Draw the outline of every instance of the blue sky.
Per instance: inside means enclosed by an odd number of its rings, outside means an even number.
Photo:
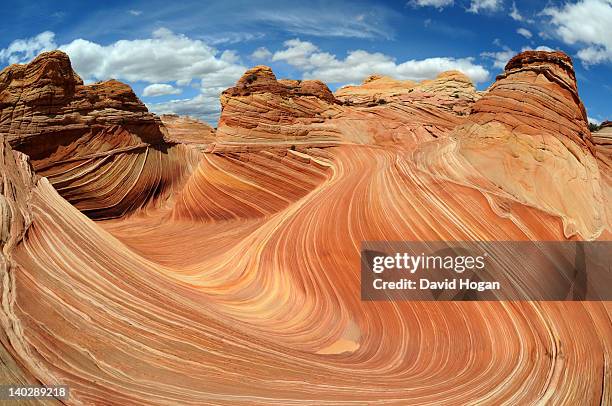
[[[61,48],[71,56],[75,70],[88,82],[116,78],[130,84],[151,110],[159,113],[172,112],[200,117],[214,124],[219,116],[219,92],[232,85],[247,68],[259,64],[271,65],[278,77],[322,79],[333,89],[348,83],[360,83],[368,74],[379,73],[405,79],[420,80],[435,77],[439,72],[450,69],[463,70],[482,90],[492,83],[510,57],[524,49],[561,49],[573,57],[579,88],[590,118],[596,121],[611,119],[612,79],[612,0],[530,1],[493,0],[325,1],[225,1],[187,1],[117,1],[97,2],[69,1],[19,1],[0,4],[0,67],[13,63],[24,63],[43,50]]]

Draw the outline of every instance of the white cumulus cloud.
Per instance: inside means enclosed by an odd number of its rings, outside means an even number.
[[[215,73],[224,72],[227,77],[227,83],[233,83],[245,69],[242,65],[237,67],[235,54],[225,52],[221,54],[214,48],[201,41],[161,28],[153,32],[152,38],[129,40],[120,40],[108,45],[102,45],[83,39],[78,39],[60,47],[70,56],[73,66],[78,73],[88,79],[102,80],[112,78],[134,81],[144,81],[152,83],[179,81],[183,83]]]
[[[28,62],[41,52],[52,50],[57,48],[57,44],[55,42],[55,34],[49,31],[45,31],[33,37],[25,39],[19,39],[10,43],[8,47],[0,50],[0,62],[8,62],[9,64],[20,63],[24,63]]]
[[[601,121],[591,117],[588,117],[588,122],[591,123],[592,123],[596,125],[600,125],[601,123]]]
[[[143,96],[148,97],[154,97],[158,96],[176,94],[180,94],[181,90],[169,84],[164,84],[156,83],[146,86],[143,90]]]
[[[340,59],[335,55],[322,51],[315,45],[307,41],[292,39],[284,43],[285,48],[274,53],[272,59],[274,61],[284,61],[301,70],[305,79],[314,78],[330,83],[338,83],[359,82],[368,76],[375,73],[391,76],[398,79],[420,80],[433,78],[442,72],[449,70],[460,70],[477,83],[485,81],[489,78],[489,72],[483,67],[474,63],[473,58],[436,57],[419,60],[409,60],[398,63],[390,56],[380,53],[372,53],[362,50],[351,50],[344,59]]]
[[[253,59],[260,60],[266,60],[271,58],[272,57],[272,53],[265,47],[259,47],[251,54],[251,58]]]
[[[517,55],[515,51],[505,46],[504,49],[500,51],[490,52],[484,52],[480,55],[485,58],[493,60],[493,67],[503,70],[508,61],[514,56]]]
[[[554,49],[547,46],[541,45],[540,46],[534,47],[526,46],[521,49],[521,52],[528,51],[528,50],[539,51],[546,51],[548,52],[555,51]]]
[[[612,62],[612,6],[612,0],[582,0],[575,3],[567,3],[562,6],[545,8],[542,13],[550,18],[550,23],[553,27],[557,36],[567,44],[571,45],[578,44],[581,48],[576,56],[586,65],[596,64],[606,62]]]
[[[215,126],[220,114],[220,104],[218,95],[212,96],[201,93],[192,98],[177,99],[166,102],[158,103],[147,103],[148,108],[158,114],[171,114],[186,115],[199,118]]]

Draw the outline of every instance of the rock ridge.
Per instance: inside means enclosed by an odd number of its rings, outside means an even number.
[[[159,144],[164,142],[162,133],[159,128],[161,123],[158,117],[148,111],[129,86],[116,80],[84,85],[82,79],[73,71],[68,56],[60,51],[49,51],[41,54],[28,64],[23,65],[15,64],[4,69],[0,74],[0,134],[6,138],[14,149],[21,151],[36,159],[49,155],[59,147],[77,139],[92,129],[116,125],[121,126],[137,136],[144,142],[152,144]]]

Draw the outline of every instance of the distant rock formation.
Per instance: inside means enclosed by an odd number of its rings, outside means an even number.
[[[405,143],[406,145],[440,136],[455,127],[469,111],[472,105],[480,96],[471,82],[464,74],[454,71],[441,74],[435,79],[417,83],[373,75],[360,86],[349,86],[338,90],[335,95],[320,81],[277,80],[271,69],[265,66],[257,66],[249,70],[240,78],[235,87],[226,90],[221,97],[222,111],[217,132],[217,150],[253,148],[327,146],[345,143]]]
[[[392,97],[411,93],[417,83],[409,80],[399,80],[386,76],[374,74],[366,78],[361,85],[348,85],[338,89],[335,94],[338,99],[346,103],[355,104],[360,104],[375,103],[380,99],[388,101]]]
[[[401,81],[378,75],[372,75],[359,86],[349,86],[339,89],[336,93],[337,98],[344,103],[343,113],[334,119],[335,124],[349,142],[370,143],[388,146],[401,145],[406,148],[412,148],[422,142],[445,136],[465,119],[475,101],[481,97],[468,77],[458,71],[450,71],[439,74],[437,78],[420,82]]]
[[[270,68],[265,66],[257,66],[244,73],[235,86],[223,92],[221,96],[221,115],[217,130],[217,150],[224,148],[256,148],[285,147],[301,144],[327,146],[340,143],[341,137],[337,130],[326,124],[326,120],[341,112],[339,104],[327,86],[319,81],[306,81],[284,80],[278,81]]]
[[[596,151],[596,155],[600,168],[600,172],[605,183],[605,187],[604,189],[606,196],[605,200],[606,206],[607,218],[610,219],[612,218],[612,196],[612,121],[607,121],[607,120],[600,123],[599,130],[591,134]]]
[[[369,76],[360,86],[346,86],[337,90],[335,94],[338,99],[350,105],[366,105],[373,106],[388,103],[392,101],[399,101],[407,103],[429,103],[443,109],[448,109],[453,112],[462,115],[469,114],[471,106],[480,96],[470,79],[462,73],[457,71],[449,71],[439,74],[434,80],[425,80],[421,82],[416,82],[405,80],[396,80],[389,77],[378,75]]]
[[[172,177],[170,168],[160,170],[169,163],[167,152],[172,144],[165,139],[160,119],[146,108],[129,86],[115,80],[85,85],[80,77],[73,71],[68,56],[60,51],[44,52],[26,65],[11,65],[0,72],[0,136],[7,140],[13,149],[27,154],[37,175],[47,177],[60,194],[82,211],[95,218],[120,216],[144,205],[168,186]],[[113,175],[101,176],[106,171]]]
[[[171,143],[194,144],[204,147],[214,142],[215,138],[215,129],[206,123],[197,119],[190,117],[181,116],[174,114],[162,114],[160,117],[164,128],[168,133],[165,138]]]

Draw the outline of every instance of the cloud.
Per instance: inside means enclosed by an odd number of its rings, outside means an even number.
[[[176,81],[182,84],[188,83],[195,78],[205,79],[211,75],[225,75],[227,84],[232,84],[246,68],[236,64],[238,57],[231,51],[226,51],[221,54],[215,49],[200,40],[195,40],[183,35],[175,34],[163,27],[153,32],[152,38],[131,40],[120,40],[108,45],[102,45],[83,39],[78,39],[60,47],[69,55],[76,71],[87,79],[103,80],[113,78],[135,82],[140,81],[155,83]]]
[[[293,39],[284,42],[285,49],[274,53],[272,60],[275,61],[281,61],[283,60],[295,66],[303,66],[310,65],[310,57],[319,58],[326,56],[333,57],[329,54],[325,54],[319,51],[319,48],[312,43],[307,41],[302,41],[298,39]]]
[[[485,81],[489,78],[489,72],[483,67],[474,63],[472,58],[437,57],[420,60],[410,60],[398,63],[390,56],[380,53],[372,53],[362,50],[349,51],[345,59],[339,59],[334,55],[322,51],[316,46],[310,42],[294,39],[284,42],[285,49],[273,53],[272,61],[283,61],[303,71],[304,79],[315,78],[330,83],[336,83],[359,82],[373,73],[388,75],[398,79],[422,80],[436,77],[439,73],[449,70],[460,70],[477,83]]]
[[[240,43],[261,39],[266,35],[264,33],[256,32],[222,32],[204,36],[203,38],[206,43],[213,46],[220,45],[224,45]]]
[[[551,52],[556,50],[547,46],[541,45],[540,46],[533,48],[535,47],[526,46],[521,49],[521,52],[527,51],[529,50],[540,51],[544,51]]]
[[[507,46],[499,44],[503,47],[501,51],[489,52],[482,52],[481,55],[484,58],[492,60],[494,68],[504,69],[508,61],[514,56],[519,53],[512,49]],[[553,51],[553,49],[547,46],[541,45],[537,47],[525,46],[521,48],[521,52],[530,50],[543,51]]]
[[[601,121],[591,117],[588,117],[588,122],[591,123],[592,123],[596,125],[600,125],[601,123]]]
[[[549,17],[555,32],[560,39],[567,44],[572,45],[576,44],[582,46],[576,56],[586,65],[608,62],[612,62],[612,31],[609,24],[612,20],[612,0],[582,0],[575,3],[567,3],[559,7],[548,7],[543,10],[542,14]]]
[[[8,64],[20,63],[24,63],[28,62],[41,52],[53,50],[57,48],[57,44],[55,42],[55,33],[48,31],[44,31],[36,36],[29,38],[16,40],[10,43],[8,47],[0,50],[0,61],[10,63]]]
[[[139,10],[132,9],[128,11],[130,15],[138,16],[142,14],[142,12],[143,11]]]
[[[497,11],[501,8],[502,4],[502,0],[471,0],[470,6],[466,11],[477,14],[482,11],[487,11],[492,12]]]
[[[528,39],[532,37],[532,33],[528,30],[524,28],[518,28],[516,32],[524,37]]]
[[[265,47],[259,47],[251,54],[251,58],[253,59],[260,60],[267,60],[271,58],[272,57],[272,53]]]
[[[155,83],[145,87],[142,94],[146,97],[154,97],[163,95],[180,94],[181,90],[169,84],[163,84]]]
[[[193,82],[200,93],[191,99],[179,99],[161,103],[148,103],[149,108],[156,113],[168,113],[187,114],[213,122],[217,120],[220,108],[218,99],[221,92],[235,83],[240,78],[247,68],[241,64],[238,54],[232,50],[219,51],[202,40],[195,39],[161,28],[153,32],[150,38],[130,40],[120,40],[107,45],[103,45],[83,39],[78,39],[60,47],[70,56],[74,69],[87,80],[103,80],[114,78],[131,82],[147,82],[152,84],[144,88],[143,97],[151,97],[180,93],[180,90],[167,82],[173,82],[178,86],[186,86]]]
[[[599,47],[588,47],[578,51],[577,55],[580,60],[587,66],[597,64],[608,62],[612,61],[612,54],[610,50],[605,48]]]
[[[530,18],[526,18],[518,9],[515,2],[513,2],[512,5],[509,15],[513,20],[521,22],[526,22],[532,24],[534,23],[534,20]]]
[[[454,1],[455,0],[413,0],[409,2],[409,4],[415,7],[435,7],[441,9],[447,6],[449,6],[453,5]]]
[[[481,57],[489,59],[493,61],[493,65],[495,68],[504,69],[506,64],[512,57],[516,55],[515,51],[507,47],[503,47],[503,51],[489,52],[485,52],[481,53]]]
[[[244,17],[245,21],[266,25],[272,30],[280,30],[294,34],[322,37],[368,38],[378,38],[393,39],[394,31],[388,25],[386,21],[390,12],[383,8],[376,8],[370,7],[365,9],[353,3],[343,3],[333,4],[325,2],[323,7],[317,7],[313,3],[312,7],[295,7],[280,9],[265,9],[253,11],[250,15]]]
[[[218,96],[211,96],[204,94],[200,94],[192,98],[177,99],[166,102],[158,103],[146,103],[148,109],[158,114],[171,114],[186,115],[199,118],[215,126],[220,114],[220,104]]]
[[[509,15],[513,20],[518,21],[522,21],[525,19],[524,18],[521,14],[516,6],[516,3],[514,2],[513,1],[511,11],[509,14]]]

